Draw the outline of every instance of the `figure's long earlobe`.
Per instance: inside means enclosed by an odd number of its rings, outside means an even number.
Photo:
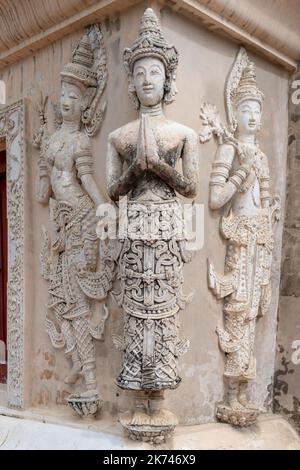
[[[133,78],[131,74],[128,78],[128,94],[136,110],[139,110],[140,106],[140,103],[137,96],[135,87],[133,82]]]
[[[81,108],[83,112],[87,110],[90,106],[95,96],[96,92],[96,88],[94,87],[90,87],[85,90],[82,100],[82,103]]]
[[[232,117],[232,123],[231,130],[234,134],[236,132],[238,125],[237,120],[235,116]]]
[[[169,104],[173,102],[175,98],[175,96],[178,92],[178,90],[176,84],[176,75],[174,72],[171,77],[167,78],[165,84],[165,90],[164,99],[163,99],[165,104]]]

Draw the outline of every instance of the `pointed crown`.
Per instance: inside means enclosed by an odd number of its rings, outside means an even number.
[[[255,67],[253,62],[249,62],[247,66],[244,69],[242,73],[241,78],[237,87],[233,92],[233,101],[236,106],[245,100],[250,99],[257,100],[261,104],[262,104],[264,97],[263,93],[259,90],[257,85]]]
[[[126,48],[124,52],[124,63],[127,73],[132,73],[134,62],[140,58],[149,56],[156,57],[163,61],[165,66],[167,75],[172,75],[176,70],[178,63],[178,52],[176,48],[168,43],[163,34],[159,24],[158,19],[154,12],[151,8],[147,8],[144,13],[141,20],[138,38],[134,42],[130,48]]]
[[[97,73],[93,70],[94,60],[94,56],[89,37],[86,33],[81,39],[73,53],[72,61],[64,66],[62,70],[61,75],[62,79],[72,82],[72,83],[84,85],[86,87],[97,87]]]

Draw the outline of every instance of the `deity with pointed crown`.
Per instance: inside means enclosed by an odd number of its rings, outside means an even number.
[[[162,440],[175,428],[176,418],[172,413],[161,408],[164,390],[177,388],[181,380],[178,371],[178,358],[188,348],[188,342],[179,339],[179,310],[184,309],[185,299],[182,292],[183,276],[182,269],[187,257],[184,247],[184,236],[180,229],[182,216],[181,206],[176,196],[176,192],[188,198],[195,198],[198,184],[198,136],[192,129],[167,119],[164,115],[163,104],[173,102],[176,91],[175,81],[178,58],[178,51],[166,41],[153,10],[148,8],[143,15],[138,37],[131,47],[124,50],[124,61],[129,83],[129,93],[139,114],[138,119],[112,132],[109,137],[107,160],[107,176],[108,192],[112,200],[117,201],[123,196],[127,196],[127,232],[122,241],[119,262],[119,275],[121,287],[118,300],[123,309],[124,337],[114,337],[115,343],[123,352],[123,364],[116,383],[123,389],[135,391],[135,411],[126,413],[121,418],[121,422],[133,439]],[[182,174],[177,170],[176,165],[182,159]]]
[[[104,299],[111,285],[111,266],[107,265],[100,272],[98,268],[99,244],[96,233],[96,208],[104,201],[93,178],[93,158],[90,138],[101,124],[104,108],[99,108],[100,99],[107,78],[105,49],[99,25],[92,25],[84,34],[74,52],[72,62],[65,65],[61,73],[61,91],[59,121],[58,129],[50,136],[47,127],[44,106],[40,109],[41,127],[33,142],[40,150],[38,166],[37,198],[40,203],[50,205],[51,241],[46,231],[44,246],[41,255],[41,270],[44,277],[49,283],[49,297],[46,327],[54,348],[63,348],[72,361],[72,368],[69,375],[65,378],[65,383],[74,384],[83,379],[85,389],[69,396],[68,401],[72,408],[80,415],[96,414],[101,402],[97,387],[94,339],[103,339],[103,335],[106,313],[96,326],[91,323],[91,299]]]
[[[225,94],[229,129],[220,122],[216,110],[212,105],[204,104],[200,114],[204,125],[200,138],[204,143],[214,132],[220,141],[211,172],[209,203],[212,211],[225,207],[225,213],[221,221],[221,234],[227,241],[227,249],[224,275],[217,274],[211,262],[208,262],[208,280],[210,289],[218,299],[224,298],[224,317],[225,329],[217,328],[220,346],[225,355],[225,376],[227,383],[226,401],[217,407],[217,417],[222,421],[241,426],[247,426],[254,423],[260,410],[249,401],[248,390],[249,382],[256,378],[255,339],[256,319],[267,312],[270,304],[271,286],[271,267],[273,243],[273,219],[278,217],[278,201],[271,205],[268,159],[259,147],[258,138],[261,122],[263,95],[257,86],[254,64],[250,62],[245,49],[241,48],[227,81]]]

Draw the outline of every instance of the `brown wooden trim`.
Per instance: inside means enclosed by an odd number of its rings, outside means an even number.
[[[150,0],[146,2],[142,0],[99,0],[97,3],[80,11],[76,14],[48,28],[37,34],[31,32],[32,23],[37,21],[34,15],[29,15],[25,24],[21,22],[22,32],[26,31],[26,38],[19,44],[0,53],[0,69],[16,62],[55,41],[77,30],[97,21],[102,21],[110,15],[118,13],[133,5],[141,3],[145,5],[152,6],[158,2],[163,6],[167,5],[179,13],[201,22],[202,26],[212,30],[217,34],[224,34],[234,40],[239,44],[247,47],[258,53],[272,62],[279,64],[290,72],[296,71],[297,66],[296,59],[300,53],[300,49],[295,46],[298,31],[292,29],[290,35],[287,35],[284,45],[277,32],[281,20],[274,20],[274,15],[269,14],[272,25],[271,35],[262,30],[255,23],[250,33],[236,21],[243,19],[243,25],[251,21],[244,12],[244,16],[240,14],[236,18],[232,15],[225,17],[223,12],[228,0],[219,0],[219,7],[217,11],[210,7],[208,1],[200,0]],[[289,18],[294,7],[285,7],[290,15],[283,19],[286,31],[289,27]],[[271,36],[278,40],[274,47],[271,41],[267,42],[264,38]],[[65,17],[68,9],[65,6]]]
[[[258,32],[259,28],[251,34],[241,27],[236,25],[233,18],[226,18],[209,8],[209,4],[205,5],[201,4],[201,0],[172,0],[173,8],[180,14],[182,14],[199,22],[206,28],[212,30],[215,34],[225,35],[239,44],[244,46],[272,62],[280,65],[291,73],[297,70],[297,61],[292,57],[279,48],[274,47],[263,39],[263,34],[261,38]],[[223,6],[226,6],[226,0],[218,2]],[[158,0],[161,5],[165,4],[164,0]],[[245,23],[248,21],[245,17]],[[276,30],[274,34],[276,38]],[[300,45],[300,36],[299,43]]]
[[[7,50],[7,51],[0,53],[0,69],[20,60],[24,57],[31,55],[32,53],[81,28],[83,28],[98,21],[102,21],[110,15],[117,13],[131,6],[141,2],[141,0],[101,0],[96,4],[91,6],[83,10],[67,19],[44,31],[27,39],[23,40],[20,44]]]

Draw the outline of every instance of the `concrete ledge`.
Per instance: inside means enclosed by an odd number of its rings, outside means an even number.
[[[215,423],[192,426],[178,426],[173,439],[164,445],[154,447],[147,444],[133,442],[123,436],[123,432],[119,423],[111,421],[99,420],[80,420],[81,427],[74,427],[74,423],[70,426],[41,422],[26,418],[1,415],[0,420],[0,450],[57,450],[130,450],[139,449],[202,450],[206,449],[211,450],[295,450],[300,449],[300,439],[298,435],[288,422],[278,415],[267,415],[259,419],[258,424],[246,429],[237,429],[225,424]]]

